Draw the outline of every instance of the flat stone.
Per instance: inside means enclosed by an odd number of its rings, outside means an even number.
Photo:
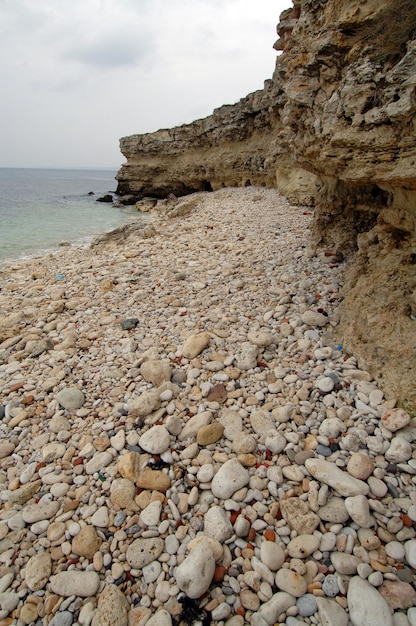
[[[0,594],[0,610],[5,611],[8,613],[12,612],[17,606],[20,600],[19,595],[13,592],[4,592]]]
[[[191,551],[174,572],[175,579],[180,589],[185,592],[188,597],[194,599],[201,597],[208,589],[213,579],[215,568],[215,562],[212,550],[208,543],[202,543],[195,545]]]
[[[49,463],[56,459],[62,458],[66,450],[66,446],[61,443],[51,442],[43,446],[41,453],[42,455],[42,459],[45,463]]]
[[[391,432],[395,432],[403,428],[409,424],[411,419],[409,414],[404,409],[398,408],[392,408],[394,409],[389,409],[384,412],[381,417],[381,422],[383,426]]]
[[[155,425],[141,435],[139,442],[140,447],[144,450],[152,454],[160,454],[166,451],[170,445],[170,434],[164,425]]]
[[[124,478],[118,478],[113,480],[111,484],[110,499],[112,503],[118,506],[123,509],[135,509],[136,507],[134,501],[136,495],[136,491],[135,484],[131,480]]]
[[[278,571],[282,567],[285,560],[285,552],[283,548],[278,544],[274,542],[270,541],[262,541],[260,548],[260,558],[261,562],[265,564],[271,571]]]
[[[70,431],[70,423],[68,419],[63,415],[58,414],[52,417],[49,423],[48,427],[49,431],[57,434],[61,431]]]
[[[400,609],[404,610],[413,606],[416,598],[416,592],[413,586],[407,582],[385,580],[378,588],[379,593],[383,596],[389,606],[394,610]]]
[[[198,471],[197,476],[197,480],[201,483],[209,483],[212,479],[214,475],[215,470],[213,464],[209,463],[202,465]]]
[[[25,567],[25,581],[28,587],[32,591],[37,591],[43,588],[48,581],[52,571],[52,562],[50,554],[46,552],[42,552],[34,555],[30,558]]]
[[[153,537],[151,538],[141,538],[137,539],[130,544],[127,549],[126,556],[127,561],[132,568],[139,569],[158,558],[163,551],[164,547],[164,542],[162,538],[158,537]]]
[[[404,546],[405,550],[405,555],[407,563],[413,568],[416,568],[416,539],[412,539],[410,540],[405,542]]]
[[[367,626],[393,626],[393,621],[390,607],[382,596],[371,584],[355,575],[349,582],[347,595],[348,607],[351,621],[353,626],[361,626],[364,624]]]
[[[320,518],[309,508],[308,504],[299,498],[292,497],[285,500],[281,500],[280,504],[282,515],[292,530],[296,530],[298,534],[304,535],[307,534],[312,534],[315,529],[320,525]]]
[[[172,626],[172,617],[166,609],[159,609],[156,613],[151,616],[148,620],[140,622],[137,626],[142,626],[142,624],[146,624],[146,626]],[[129,622],[129,626],[135,626],[135,624],[130,624],[130,621]],[[129,615],[129,620],[130,618],[131,611]]]
[[[227,461],[223,464],[213,478],[211,488],[214,495],[219,498],[225,499],[229,498],[237,491],[248,484],[250,477],[249,472],[234,458]]]
[[[320,518],[324,521],[328,521],[334,523],[343,523],[347,521],[349,517],[349,514],[346,508],[344,499],[335,496],[328,499],[327,503],[319,509],[318,514]]]
[[[386,555],[392,558],[397,562],[402,561],[405,557],[405,550],[404,545],[400,542],[396,541],[393,541],[386,543],[385,548]]]
[[[332,487],[342,496],[367,495],[369,488],[366,483],[351,476],[339,468],[333,463],[320,459],[314,458],[305,460],[305,466],[314,478]]]
[[[317,610],[316,596],[310,593],[307,593],[303,596],[298,598],[296,605],[298,609],[298,614],[302,617],[308,617],[315,614]]]
[[[110,443],[113,448],[119,452],[125,447],[125,434],[124,430],[120,430],[112,437],[110,437]]]
[[[2,459],[6,458],[12,454],[15,448],[15,445],[11,442],[3,440],[1,441],[0,442],[0,459]]]
[[[271,345],[275,340],[274,336],[270,332],[266,331],[252,331],[247,334],[247,338],[250,343],[259,347],[267,347]]]
[[[202,411],[204,412],[199,413],[192,417],[188,420],[178,436],[179,441],[184,441],[196,438],[198,431],[204,426],[205,426],[211,422],[213,417],[211,412],[207,411]]]
[[[225,409],[221,411],[218,421],[223,425],[224,429],[224,436],[231,441],[234,441],[235,438],[242,433],[243,425],[242,419],[240,415],[235,411],[229,409]]]
[[[348,626],[349,618],[348,613],[334,600],[317,596],[316,600],[320,619],[323,626]]]
[[[288,443],[284,436],[276,430],[273,429],[268,431],[268,433],[265,439],[265,446],[274,454],[280,454],[284,450]]]
[[[38,617],[38,608],[37,604],[30,602],[25,602],[20,609],[19,614],[19,620],[25,624],[29,624],[35,622]]]
[[[286,568],[282,568],[276,573],[275,580],[276,584],[279,589],[297,598],[304,595],[306,593],[308,584],[306,580],[303,576],[296,572],[292,570]]]
[[[137,480],[140,473],[143,469],[139,453],[132,451],[128,451],[123,454],[119,459],[117,467],[118,471],[122,477],[129,480],[134,484]]]
[[[256,434],[266,437],[271,431],[275,430],[275,421],[272,416],[269,412],[261,409],[252,412],[250,416],[250,422],[253,429]]]
[[[48,520],[55,516],[58,511],[60,507],[60,503],[56,501],[52,501],[50,502],[42,502],[31,504],[25,506],[22,512],[22,517],[24,521],[28,524],[32,524],[39,521],[44,520]]]
[[[147,467],[138,475],[136,482],[137,486],[143,489],[155,490],[164,493],[170,488],[171,484],[171,480],[167,474],[160,470],[153,470]]]
[[[114,584],[110,584],[104,588],[98,599],[97,610],[92,621],[91,626],[126,626],[128,621],[128,615],[130,606],[123,592]]]
[[[338,576],[333,574],[328,574],[325,578],[322,584],[322,590],[324,591],[325,595],[332,598],[337,596],[340,592],[340,589],[338,580]]]
[[[100,506],[97,510],[91,517],[91,523],[95,526],[99,528],[107,528],[109,525],[109,509],[105,506]]]
[[[225,402],[228,396],[226,388],[223,383],[219,383],[212,388],[209,392],[207,398],[207,402],[216,402],[221,403]]]
[[[278,592],[273,594],[272,598],[266,602],[262,604],[258,612],[252,615],[252,623],[255,624],[256,615],[260,616],[268,626],[271,626],[278,621],[279,615],[286,612],[290,607],[295,606],[296,600],[294,596],[285,592]]]
[[[249,342],[242,342],[240,351],[237,356],[237,368],[243,371],[254,369],[257,365],[258,347],[254,345]]]
[[[299,535],[291,540],[287,547],[288,555],[293,558],[298,558],[302,559],[307,557],[317,550],[320,544],[320,540],[317,536],[313,535]]]
[[[145,526],[149,527],[154,526],[158,526],[162,509],[162,504],[160,500],[155,500],[148,505],[141,513],[139,517],[139,521]]]
[[[347,553],[341,552],[332,552],[330,555],[331,562],[333,566],[338,574],[347,575],[352,575],[356,573],[358,565],[362,562],[359,558],[353,555]]]
[[[323,327],[329,322],[329,318],[321,313],[310,310],[306,310],[301,317],[303,323],[313,327]]]
[[[97,573],[92,571],[86,571],[73,570],[69,571],[63,571],[51,577],[50,582],[50,588],[52,592],[60,596],[68,597],[73,595],[81,597],[89,597],[94,596],[97,594],[100,584],[100,579]]]
[[[127,407],[128,415],[140,417],[145,417],[159,408],[161,404],[160,396],[160,392],[156,389],[151,390],[143,393],[138,397],[133,399],[128,403]]]
[[[201,353],[209,344],[211,337],[210,333],[205,331],[200,333],[194,334],[187,338],[187,339],[182,347],[182,354],[185,358],[189,360],[193,359]]]
[[[103,540],[98,535],[93,525],[87,525],[80,528],[80,531],[76,534],[72,541],[71,549],[74,554],[85,557],[91,560],[100,547]]]
[[[375,468],[375,464],[366,454],[359,452],[354,452],[350,457],[348,462],[347,469],[348,473],[352,476],[358,479],[362,480],[366,480],[373,472]]]
[[[198,445],[205,446],[215,443],[220,440],[224,432],[224,427],[219,421],[215,421],[207,425],[200,428],[197,434],[197,441]]]
[[[172,374],[172,369],[170,365],[165,361],[157,360],[148,360],[143,363],[140,368],[140,372],[144,379],[148,382],[152,383],[155,387],[159,387],[165,382],[170,381]]]
[[[77,388],[73,387],[69,387],[62,390],[56,395],[56,399],[61,406],[65,409],[80,409],[84,405],[85,401],[85,397],[83,392]]]
[[[365,496],[361,495],[353,496],[345,498],[345,506],[352,520],[358,524],[362,528],[369,528],[375,524],[375,521],[370,512],[369,502]]]
[[[139,319],[137,318],[127,318],[122,320],[121,321],[120,323],[122,330],[133,330],[139,323]]]
[[[317,383],[317,387],[321,392],[325,393],[329,393],[334,389],[335,383],[333,379],[329,377],[324,377],[320,379],[319,379]]]
[[[188,545],[189,550],[192,550],[195,545],[204,542],[208,543],[213,553],[215,562],[217,563],[221,561],[223,557],[224,553],[223,546],[219,541],[205,534],[200,534],[190,541]]]
[[[86,464],[85,470],[88,475],[91,475],[110,465],[114,459],[113,455],[109,451],[97,452]]]
[[[408,461],[412,456],[413,449],[411,443],[404,438],[405,437],[395,436],[391,441],[390,447],[388,449],[385,454],[385,458],[389,461],[393,463],[402,463]]]
[[[204,534],[222,543],[231,537],[233,533],[233,529],[230,521],[224,509],[218,506],[211,506],[208,510],[204,517]]]

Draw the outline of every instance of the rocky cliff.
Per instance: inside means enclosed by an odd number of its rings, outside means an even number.
[[[273,78],[265,83],[264,89],[249,95],[234,105],[219,107],[210,117],[177,128],[122,138],[121,149],[127,161],[118,174],[118,193],[133,193],[138,198],[149,196],[183,195],[198,190],[249,184],[275,186],[292,201],[315,206],[314,236],[317,244],[333,246],[349,258],[338,338],[360,358],[389,393],[406,405],[416,407],[416,136],[416,6],[413,0],[348,0],[294,0],[294,7],[282,13],[277,30],[279,38],[274,47],[282,52],[277,59]]]

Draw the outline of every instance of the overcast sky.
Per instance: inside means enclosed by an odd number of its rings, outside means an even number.
[[[263,88],[264,80],[272,76],[277,54],[273,48],[280,12],[291,5],[291,0],[0,0],[0,167],[119,167],[124,159],[119,150],[119,137],[148,132],[189,122],[208,115],[218,106],[234,103],[252,91]]]

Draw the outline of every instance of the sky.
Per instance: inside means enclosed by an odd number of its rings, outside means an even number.
[[[0,167],[107,167],[117,169],[125,160],[119,149],[119,139],[124,136],[145,133],[186,123],[210,115],[215,107],[236,102],[249,93],[263,88],[264,81],[272,76],[277,54],[273,48],[280,12],[292,5],[290,0],[0,0]]]

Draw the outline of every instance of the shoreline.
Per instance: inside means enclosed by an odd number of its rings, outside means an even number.
[[[127,626],[186,624],[184,594],[198,615],[209,615],[213,625],[282,624],[359,621],[371,595],[372,611],[381,624],[393,596],[398,612],[413,607],[416,523],[414,419],[396,407],[336,341],[337,310],[341,297],[343,267],[331,256],[313,251],[310,238],[311,212],[291,205],[273,189],[249,187],[194,194],[178,200],[176,218],[162,215],[121,242],[111,241],[89,248],[67,247],[0,268],[0,389],[3,415],[0,424],[0,553],[0,625],[7,626],[14,619],[46,626],[81,624]]]

